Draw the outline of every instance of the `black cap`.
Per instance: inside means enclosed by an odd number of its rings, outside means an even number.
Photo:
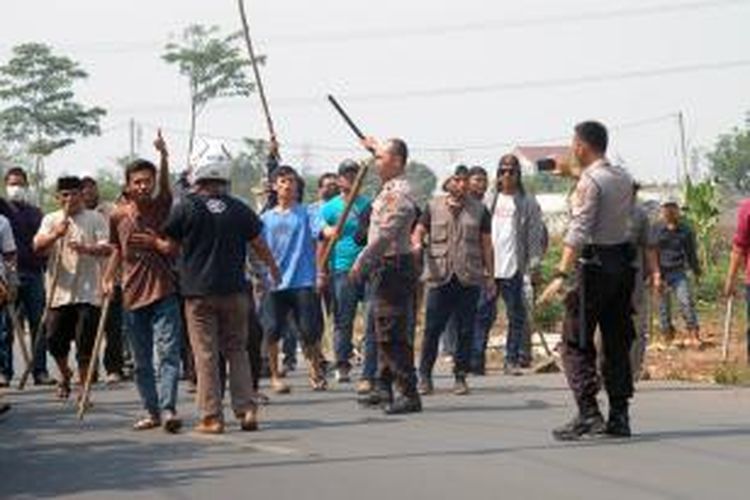
[[[64,176],[57,179],[57,191],[80,190],[82,187],[82,182],[80,178],[76,176]]]
[[[360,168],[358,163],[351,159],[347,159],[340,164],[338,168],[338,175],[343,176],[354,175],[358,174]]]
[[[453,176],[456,177],[456,176],[467,177],[469,174],[469,168],[464,165],[459,165],[455,168]]]

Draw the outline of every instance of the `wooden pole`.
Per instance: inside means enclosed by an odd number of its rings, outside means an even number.
[[[731,328],[733,312],[733,307],[734,297],[730,296],[727,300],[726,307],[726,314],[725,318],[724,327],[722,347],[722,362],[726,362],[728,358],[729,352],[729,347],[731,332]]]
[[[238,4],[243,30],[244,37],[249,55],[254,75],[257,88],[260,98],[269,134],[271,140],[276,140],[276,135],[275,130],[268,103],[261,77],[256,56],[250,35],[250,31],[245,8],[244,0],[238,0]]]
[[[99,355],[104,336],[107,318],[108,317],[112,296],[107,294],[104,299],[91,357],[87,370],[86,378],[82,395],[79,402],[77,417],[82,420],[87,409],[93,380],[98,367]]]
[[[26,342],[25,333],[22,325],[19,319],[17,311],[14,305],[10,301],[7,305],[8,314],[11,322],[12,328],[18,341],[25,364],[25,372],[30,372],[33,370],[34,352],[30,353]]]

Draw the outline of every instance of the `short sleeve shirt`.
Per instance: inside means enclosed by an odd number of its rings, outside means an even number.
[[[352,208],[343,226],[341,234],[331,252],[330,263],[333,272],[345,272],[350,270],[363,248],[355,239],[359,226],[359,217],[370,207],[370,200],[363,196],[358,196],[354,201]],[[346,204],[343,196],[339,195],[325,203],[320,210],[320,216],[326,226],[335,227],[343,214]]]
[[[181,252],[178,263],[181,291],[185,297],[197,297],[215,295],[228,295],[247,291],[245,270],[248,241],[253,240],[261,234],[262,224],[255,212],[240,200],[228,195],[220,195],[212,196],[192,193],[186,196],[183,201],[174,206],[164,227],[164,234],[181,244]]]
[[[297,204],[287,210],[282,210],[278,207],[265,212],[262,216],[263,226],[263,236],[271,251],[282,275],[282,280],[275,290],[297,289],[315,286],[316,264],[315,241],[312,234],[313,226],[310,222],[310,213],[305,205]]]
[[[173,271],[173,260],[169,257],[152,250],[136,249],[129,246],[128,241],[134,233],[147,232],[160,233],[169,215],[172,204],[172,195],[164,192],[137,210],[133,204],[127,203],[119,205],[112,211],[110,221],[110,242],[121,251],[122,273],[123,301],[126,309],[133,310],[149,305],[176,292],[176,277]]]
[[[49,256],[49,265],[47,271],[47,289],[50,290],[56,263],[59,255],[60,266],[57,275],[57,281],[52,300],[52,308],[75,304],[87,304],[99,306],[102,298],[100,285],[101,269],[107,258],[81,254],[70,249],[69,243],[74,242],[90,245],[97,244],[105,244],[109,242],[109,227],[103,215],[93,210],[83,210],[71,217],[71,223],[65,236],[56,241]],[[62,220],[65,214],[60,210],[46,215],[43,219],[38,234],[49,234],[54,226]]]

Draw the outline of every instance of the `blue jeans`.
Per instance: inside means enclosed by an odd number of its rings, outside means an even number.
[[[358,304],[364,301],[365,296],[364,283],[352,283],[346,271],[333,274],[331,282],[333,294],[334,334],[334,347],[337,367],[347,369],[351,367],[349,360],[353,351],[352,340],[353,328]]]
[[[476,313],[476,308],[480,290],[479,286],[464,286],[454,275],[449,282],[439,286],[429,288],[427,293],[426,306],[425,326],[419,370],[420,376],[426,378],[430,377],[438,354],[439,339],[450,319],[455,318],[457,330],[456,349],[454,356],[454,374],[459,375],[464,375],[468,372],[473,330],[473,319]]]
[[[489,333],[496,320],[497,312],[497,295],[493,296],[489,295],[486,287],[482,287],[478,301],[474,325],[472,342],[471,363],[473,368],[482,368],[485,364],[485,357],[488,341]]]
[[[526,323],[526,308],[524,294],[524,287],[523,274],[519,272],[511,278],[507,279],[500,279],[496,280],[498,287],[499,293],[502,298],[505,305],[508,328],[508,333],[506,343],[505,366],[520,364],[529,353],[525,353],[523,348]]]
[[[675,271],[664,271],[662,272],[665,289],[661,297],[660,306],[660,326],[662,333],[671,334],[674,330],[671,315],[671,294],[673,292],[678,302],[684,320],[688,330],[693,331],[698,330],[699,327],[691,289],[688,277],[685,271],[681,270]]]
[[[161,410],[175,411],[180,370],[180,351],[182,332],[182,323],[179,300],[174,294],[144,307],[125,312],[126,329],[132,348],[134,359],[134,372],[136,385],[145,409],[150,415],[158,415]],[[153,358],[154,352],[154,344],[156,344],[159,378],[159,391],[157,392]]]

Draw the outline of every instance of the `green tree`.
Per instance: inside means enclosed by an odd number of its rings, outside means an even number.
[[[712,152],[707,155],[712,171],[720,182],[740,191],[750,191],[750,112],[743,128],[737,127],[730,132],[720,136]]]
[[[213,99],[225,97],[248,96],[255,87],[249,80],[245,71],[252,61],[243,57],[236,43],[239,33],[226,36],[220,34],[218,26],[191,25],[183,31],[180,43],[167,43],[162,59],[169,64],[177,65],[180,73],[187,78],[189,86],[190,106],[190,119],[188,157],[192,157],[197,119],[208,103]],[[264,58],[258,57],[260,63],[264,62]]]
[[[694,184],[688,176],[684,189],[685,215],[695,232],[701,264],[704,270],[710,270],[711,265],[714,261],[715,250],[719,241],[717,237],[717,227],[720,216],[720,194],[716,183],[710,179]]]
[[[252,205],[260,208],[257,204],[262,196],[265,181],[266,161],[269,151],[269,142],[261,139],[243,138],[243,149],[232,159],[231,180],[233,193],[237,196],[246,200]]]
[[[34,158],[35,164],[32,179],[40,193],[44,183],[44,159],[56,151],[75,142],[76,138],[100,134],[100,118],[105,115],[105,110],[99,107],[87,107],[75,100],[74,83],[87,79],[88,75],[76,62],[65,56],[54,54],[48,45],[37,43],[28,43],[13,47],[11,59],[0,68],[0,101],[5,105],[0,112],[0,136],[10,144],[20,144],[26,152]]]

